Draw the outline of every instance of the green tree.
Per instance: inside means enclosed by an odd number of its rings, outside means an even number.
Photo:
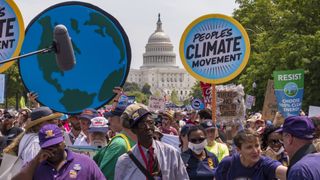
[[[124,87],[123,85],[123,89],[125,92],[130,91],[140,91],[140,89],[137,83],[133,82],[125,82]]]
[[[181,106],[182,104],[179,99],[178,94],[179,93],[175,90],[174,89],[171,93],[170,99],[172,103],[176,105]]]
[[[192,86],[190,95],[188,96],[195,98],[201,98],[199,99],[203,98],[202,93],[202,91],[200,85],[200,81],[196,81],[196,83]]]
[[[158,90],[156,90],[153,95],[157,97],[162,97],[162,95],[160,91]]]
[[[18,68],[17,63],[15,63],[8,69],[4,72],[5,76],[6,76],[5,87],[5,107],[13,107],[18,108],[19,101],[21,97],[22,96],[26,97],[26,90],[23,85],[20,77]]]
[[[145,83],[141,90],[142,92],[143,93],[147,95],[148,96],[150,96],[152,94],[150,90],[151,88],[151,86],[147,83]]]
[[[320,53],[319,49],[320,45],[320,2],[316,0],[293,0],[289,1],[283,0],[258,0],[254,1],[248,0],[238,0],[235,2],[239,3],[239,9],[234,11],[234,18],[238,20],[246,29],[249,35],[251,46],[251,52],[249,62],[246,68],[236,80],[239,83],[243,84],[247,93],[257,96],[256,105],[257,110],[261,110],[263,104],[265,91],[268,79],[273,79],[272,74],[274,70],[280,70],[305,69],[305,82],[303,108],[304,110],[310,105],[320,105],[320,97],[318,93],[320,81],[320,73],[318,73],[320,65]],[[257,87],[255,91],[252,87],[253,82],[257,82]]]
[[[141,92],[139,91],[130,91],[125,93],[127,94],[125,95],[131,96],[135,96],[135,98],[136,102],[141,103],[147,105],[148,105],[148,100],[149,100],[147,96]]]

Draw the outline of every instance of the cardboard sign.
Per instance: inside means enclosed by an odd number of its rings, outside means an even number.
[[[164,98],[160,97],[152,96],[151,95],[149,99],[149,103],[148,107],[150,111],[155,111],[164,110],[165,108],[165,102]]]
[[[219,85],[221,86],[216,86],[217,96],[217,120],[220,121],[229,121],[227,122],[234,121],[238,121],[243,119],[245,114],[245,110],[244,95],[243,86],[241,85],[235,86],[237,85]]]
[[[201,81],[213,84],[220,84],[231,80],[241,73],[248,62],[250,51],[250,44],[248,36],[242,25],[237,21],[231,17],[220,14],[209,14],[198,18],[191,23],[186,29],[183,34],[180,41],[180,57],[185,68],[192,76]]]
[[[265,92],[265,96],[262,113],[262,118],[266,120],[273,120],[276,114],[277,110],[277,103],[275,95],[274,86],[274,81],[272,80],[268,80],[268,82],[267,87]]]

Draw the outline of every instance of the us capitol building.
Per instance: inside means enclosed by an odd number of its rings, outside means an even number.
[[[146,83],[151,86],[151,91],[153,94],[158,91],[163,95],[170,96],[173,90],[177,91],[178,96],[181,101],[187,98],[191,92],[191,88],[194,84],[196,80],[184,69],[179,68],[176,64],[176,55],[173,51],[173,46],[169,37],[164,32],[162,28],[162,24],[159,13],[158,17],[157,26],[155,32],[150,36],[146,45],[146,50],[143,56],[143,65],[138,69],[130,69],[129,76],[128,74],[127,82],[134,82],[138,84],[140,88]]]

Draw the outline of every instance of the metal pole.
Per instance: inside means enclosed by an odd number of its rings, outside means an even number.
[[[32,52],[19,56],[11,58],[6,60],[0,61],[0,64],[3,64],[9,62],[14,61],[18,59],[26,57],[37,54],[42,53],[47,53],[52,51],[53,49],[54,51],[54,47],[53,46],[49,46],[51,47],[39,50]]]
[[[212,99],[211,98],[212,110],[212,120],[215,125],[216,123],[216,93],[215,84],[212,84],[212,89],[211,93]]]

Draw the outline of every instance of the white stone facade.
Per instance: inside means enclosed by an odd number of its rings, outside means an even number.
[[[147,82],[151,87],[151,92],[153,93],[157,91],[161,92],[164,95],[171,95],[172,90],[176,90],[181,101],[187,98],[191,92],[191,88],[194,84],[196,80],[183,69],[179,68],[176,64],[176,55],[173,51],[173,46],[171,42],[169,37],[163,32],[162,27],[162,23],[160,19],[160,14],[159,14],[156,31],[150,36],[147,45],[145,46],[146,51],[143,55],[143,65],[138,69],[130,69],[129,76],[128,74],[127,82],[135,82],[141,87]]]

